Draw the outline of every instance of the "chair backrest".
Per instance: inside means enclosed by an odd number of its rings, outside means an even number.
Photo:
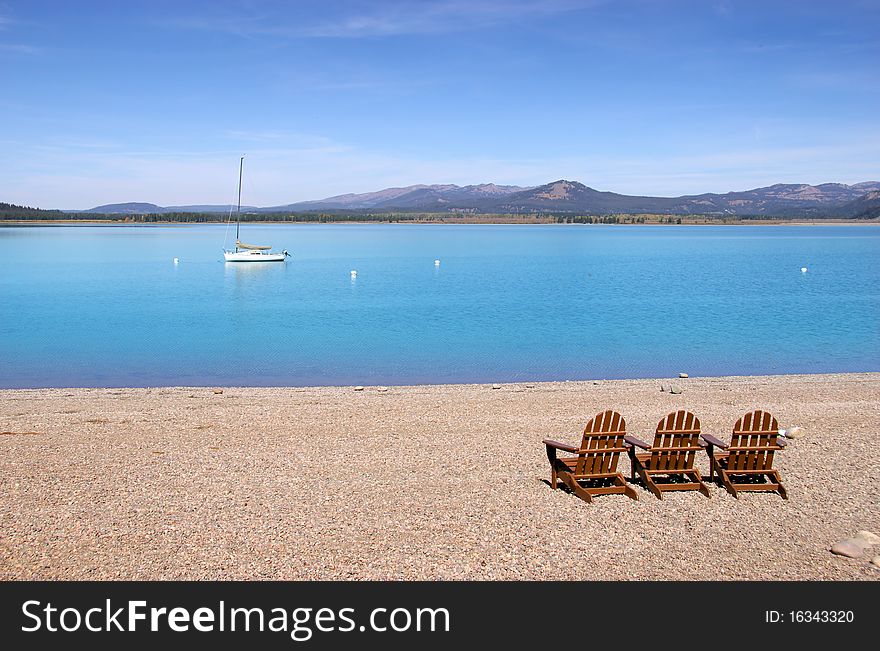
[[[586,424],[578,455],[575,471],[575,475],[603,474],[616,472],[619,454],[625,451],[624,440],[626,433],[626,423],[621,414],[611,410],[607,410],[596,415]]]
[[[702,450],[699,444],[701,429],[700,421],[694,414],[685,410],[680,410],[669,414],[659,421],[651,450],[650,468],[657,470],[693,470],[696,453]]]
[[[778,420],[768,412],[761,410],[754,410],[741,417],[735,425],[730,444],[728,448],[729,453],[727,466],[729,471],[742,470],[754,470],[759,471],[772,469],[774,452],[783,448],[778,444]]]

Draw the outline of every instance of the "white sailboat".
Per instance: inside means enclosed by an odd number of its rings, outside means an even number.
[[[290,254],[285,249],[280,253],[271,253],[271,246],[267,246],[247,244],[240,241],[240,220],[241,192],[243,165],[244,156],[240,158],[240,166],[236,227],[236,239],[234,250],[223,249],[225,262],[284,262]]]

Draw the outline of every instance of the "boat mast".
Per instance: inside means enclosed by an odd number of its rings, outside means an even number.
[[[240,160],[240,170],[238,192],[237,218],[236,235],[236,248],[238,245],[239,240],[240,220],[241,192],[242,179],[243,163],[244,157],[242,156]]]

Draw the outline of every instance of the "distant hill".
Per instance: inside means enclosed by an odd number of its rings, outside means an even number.
[[[165,209],[157,205],[151,203],[133,202],[127,203],[107,204],[83,211],[77,211],[80,212],[110,214],[144,214],[164,212]]]
[[[204,213],[229,213],[231,208],[234,210],[235,206],[209,204],[207,205],[194,205],[170,206],[163,208],[163,212],[181,212]],[[241,206],[242,212],[251,212],[259,210],[256,206]]]
[[[436,209],[442,211],[452,206],[466,208],[486,200],[505,196],[526,189],[518,186],[502,186],[491,184],[460,186],[451,184],[441,185],[418,185],[390,188],[381,191],[357,194],[344,194],[320,200],[303,202],[260,209],[261,211],[342,210],[373,210],[410,208],[420,211]]]
[[[872,190],[855,200],[844,205],[841,209],[842,213],[855,219],[875,219],[880,218],[880,191],[876,190]]]
[[[681,210],[682,214],[692,214],[696,212],[733,214],[734,215],[772,215],[786,217],[812,217],[827,216],[848,217],[847,211],[842,209],[845,204],[856,200],[871,191],[880,189],[880,182],[867,182],[854,185],[828,183],[814,186],[805,184],[777,184],[767,187],[741,192],[732,192],[721,195],[717,194],[706,194],[689,197],[681,197],[684,203],[675,205],[675,212]]]
[[[138,202],[128,202],[102,205],[87,210],[77,211],[64,211],[71,212],[128,215],[160,214],[185,212],[190,213],[227,213],[230,209],[230,205],[200,205],[170,206],[164,207],[152,203]],[[242,211],[254,211],[259,209],[251,206],[242,206]]]
[[[448,185],[421,185],[388,189],[373,193],[340,195],[326,199],[258,209],[265,212],[317,210],[388,210],[429,212],[468,211],[487,213],[523,213],[564,212],[598,214],[642,213],[676,215],[727,215],[734,216],[755,215],[788,217],[849,216],[851,211],[838,212],[844,204],[854,201],[873,190],[880,190],[880,181],[848,185],[831,183],[814,186],[803,184],[781,184],[740,192],[721,194],[710,193],[672,198],[628,195],[596,190],[578,182],[564,179],[536,187],[527,188],[489,184],[464,186]]]
[[[599,215],[634,214],[729,216],[735,217],[750,216],[790,218],[871,218],[876,215],[880,182],[872,181],[851,185],[828,183],[818,185],[798,184],[777,184],[745,191],[666,197],[627,195],[593,189],[579,182],[561,179],[538,187],[505,186],[492,184],[460,186],[451,184],[396,187],[368,193],[338,195],[324,199],[267,207],[242,206],[242,212],[262,213],[351,212],[468,212],[490,214],[570,213]],[[100,206],[83,212],[111,214],[228,213],[229,205],[195,205],[163,207],[149,203],[119,203]]]
[[[554,210],[579,211],[600,214],[625,213],[635,214],[642,213],[677,215],[712,214],[734,216],[757,215],[788,217],[849,216],[847,210],[840,210],[844,205],[861,197],[871,190],[880,190],[880,181],[849,186],[841,184],[826,184],[815,186],[800,184],[779,184],[747,191],[722,194],[711,193],[673,198],[623,195],[609,192],[600,192],[577,182],[561,180],[556,182],[507,196],[502,203],[502,212],[525,212],[546,210],[552,206]]]

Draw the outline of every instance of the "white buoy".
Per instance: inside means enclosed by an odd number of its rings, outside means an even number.
[[[179,259],[178,257],[174,257],[173,260],[173,262],[175,265],[179,263]]]
[[[350,274],[352,278],[356,278],[358,272],[355,270],[351,270]]]
[[[807,267],[802,267],[801,270],[802,273],[807,273],[808,269]]]
[[[434,266],[440,267],[440,261],[439,259],[435,259],[434,262]]]

